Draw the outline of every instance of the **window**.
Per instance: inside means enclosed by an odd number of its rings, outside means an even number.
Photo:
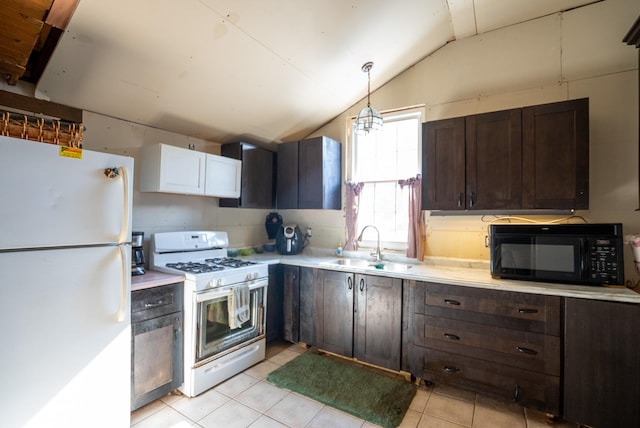
[[[375,225],[380,232],[384,248],[401,250],[406,248],[408,231],[408,189],[399,187],[398,180],[414,177],[421,172],[421,126],[422,118],[421,111],[408,111],[384,114],[385,123],[381,132],[364,135],[353,135],[351,149],[351,181],[365,183],[361,193],[357,225],[358,232],[366,225]],[[376,233],[367,231],[364,236],[363,246],[375,246]]]

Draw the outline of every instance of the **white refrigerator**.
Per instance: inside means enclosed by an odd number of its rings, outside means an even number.
[[[128,427],[130,422],[131,334],[130,311],[131,233],[133,158],[70,148],[0,136],[0,318],[2,326],[2,344],[0,352],[0,427]]]

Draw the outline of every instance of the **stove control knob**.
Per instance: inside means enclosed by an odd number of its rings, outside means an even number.
[[[210,280],[209,285],[209,287],[213,288],[218,287],[223,285],[223,279],[221,278],[217,278],[219,279],[214,279]]]

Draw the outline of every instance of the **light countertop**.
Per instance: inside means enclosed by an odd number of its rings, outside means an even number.
[[[181,282],[185,280],[184,275],[180,275],[163,273],[147,269],[144,275],[136,275],[131,277],[131,291],[136,291],[149,288]]]
[[[337,260],[337,256],[329,256],[310,252],[297,255],[282,255],[275,253],[256,254],[242,258],[269,263],[273,263],[367,274],[430,282],[435,282],[469,287],[520,292],[578,298],[633,303],[640,304],[640,294],[623,286],[588,286],[501,279],[491,278],[488,262],[480,261],[454,260],[428,260],[422,263],[413,263],[410,269],[403,271],[388,271],[362,267],[338,265],[330,262]]]

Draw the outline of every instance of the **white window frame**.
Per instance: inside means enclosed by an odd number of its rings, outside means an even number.
[[[414,106],[409,108],[381,112],[386,123],[411,118],[416,118],[418,123],[418,139],[417,143],[418,159],[418,169],[421,170],[422,148],[422,125],[425,115],[425,110],[424,106]],[[354,142],[354,125],[355,117],[351,117],[347,119],[347,146],[345,152],[345,167],[346,175],[348,180],[354,180],[355,172],[354,160],[356,155],[356,148]],[[383,250],[400,252],[406,251],[407,245],[406,237],[404,241],[381,241],[380,245]],[[363,239],[363,241],[358,243],[358,248],[375,248],[377,244],[377,240]],[[375,232],[367,230],[364,237],[375,239]],[[357,227],[357,233],[359,234],[365,225],[359,219]],[[400,177],[397,179],[405,179],[413,174],[408,171],[406,176]],[[382,225],[373,224],[380,229]],[[416,171],[416,173],[421,173],[421,171]]]

